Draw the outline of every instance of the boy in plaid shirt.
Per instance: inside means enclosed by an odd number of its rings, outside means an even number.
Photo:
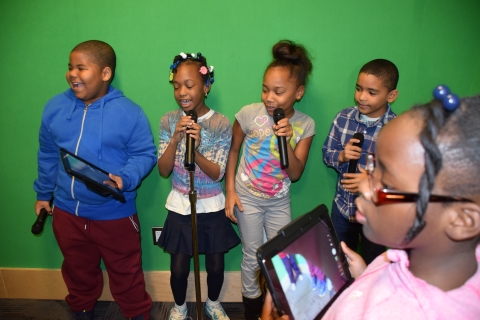
[[[356,106],[344,109],[338,113],[333,122],[329,133],[322,148],[324,163],[338,172],[338,176],[335,197],[333,201],[331,216],[338,238],[355,251],[361,238],[362,256],[368,265],[375,257],[384,252],[386,248],[371,242],[363,236],[362,225],[357,222],[355,218],[356,207],[354,201],[358,194],[358,188],[359,182],[367,177],[364,168],[366,164],[366,154],[375,152],[375,142],[381,128],[396,116],[389,105],[397,98],[398,92],[396,88],[399,77],[398,68],[391,62],[384,59],[375,59],[364,65],[360,70],[356,85],[355,98]],[[359,160],[356,173],[347,173],[350,160]],[[353,146],[360,141],[352,137],[357,132],[364,134],[364,141],[362,147]]]

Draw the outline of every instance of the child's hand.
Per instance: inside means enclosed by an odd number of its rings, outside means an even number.
[[[288,141],[290,140],[293,135],[293,130],[292,126],[289,122],[288,118],[284,118],[280,120],[279,119],[278,123],[273,125],[272,127],[276,136],[283,136],[287,137]]]
[[[45,209],[51,216],[52,212],[52,209],[51,211],[50,203],[49,201],[37,200],[35,203],[34,207],[36,215],[38,216],[41,210],[41,209]]]
[[[104,184],[106,184],[114,188],[116,188],[122,190],[123,186],[123,182],[121,177],[119,176],[114,175],[110,173],[109,176],[112,181],[108,180],[104,181]]]
[[[226,195],[225,211],[227,218],[231,220],[232,222],[237,223],[237,220],[235,216],[235,212],[234,207],[237,206],[240,211],[243,212],[243,208],[240,200],[238,196],[235,192],[227,192]]]
[[[339,161],[342,162],[348,162],[351,160],[356,160],[360,158],[362,153],[362,148],[357,146],[352,145],[355,143],[359,143],[361,141],[360,140],[352,138],[353,139],[350,139],[345,147],[345,149],[340,153],[339,157]]]
[[[187,127],[186,133],[190,134],[190,135],[194,140],[195,138],[195,149],[197,149],[200,144],[201,136],[201,126],[197,123],[194,122],[190,127]]]
[[[344,189],[352,193],[357,193],[358,191],[359,185],[361,181],[368,178],[368,176],[366,170],[364,169],[359,165],[358,164],[359,173],[344,173],[343,175],[344,179],[341,180],[342,185],[343,189]]]
[[[177,123],[175,129],[172,139],[176,144],[180,143],[183,138],[184,138],[187,127],[191,127],[194,123],[190,116],[182,116]]]
[[[269,320],[280,319],[287,320],[290,318],[286,315],[283,315],[281,318],[278,314],[278,312],[274,305],[273,300],[269,291],[267,289],[267,292],[265,298],[264,305],[262,310],[261,319],[264,320]]]
[[[342,241],[341,244],[342,249],[345,254],[346,257],[349,265],[349,269],[352,276],[352,277],[356,279],[363,273],[367,266],[365,262],[361,256],[353,250],[351,249]]]

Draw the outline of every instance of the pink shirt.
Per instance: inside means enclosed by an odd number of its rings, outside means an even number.
[[[325,315],[323,319],[400,319],[404,320],[425,319],[480,319],[480,262],[480,245],[476,248],[477,266],[477,271],[462,287],[446,292],[415,277],[408,269],[409,262],[407,254],[404,250],[389,250],[383,255],[374,260],[357,280],[346,290],[342,293]]]

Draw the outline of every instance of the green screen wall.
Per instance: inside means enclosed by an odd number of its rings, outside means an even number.
[[[98,1],[2,0],[0,4],[0,231],[0,267],[61,268],[62,256],[56,244],[49,219],[41,236],[32,236],[30,229],[35,217],[33,209],[35,194],[32,187],[36,174],[36,154],[38,147],[38,133],[43,106],[54,95],[67,89],[65,78],[69,52],[77,43],[91,39],[100,39],[112,45],[117,53],[117,73],[113,84],[145,109],[157,143],[159,120],[164,113],[177,108],[168,79],[169,67],[174,56],[180,52],[202,52],[215,67],[215,83],[207,101],[208,106],[228,116],[233,123],[234,115],[242,106],[260,100],[263,71],[271,59],[270,48],[279,39],[290,39],[307,46],[313,58],[314,70],[306,94],[297,107],[316,120],[316,133],[305,173],[299,182],[292,185],[292,213],[294,218],[324,202],[330,209],[336,174],[322,163],[321,149],[333,117],[341,109],[352,105],[356,78],[360,67],[369,60],[383,58],[392,60],[400,69],[399,97],[392,107],[399,114],[414,104],[429,101],[434,85],[447,83],[453,91],[462,96],[480,93],[480,3],[476,0],[422,0],[384,1],[260,0],[229,1],[211,0],[197,1],[145,0],[141,1],[111,0]],[[169,270],[169,255],[152,245],[151,226],[162,226],[166,216],[165,201],[171,187],[170,181],[159,176],[156,167],[140,186],[137,201],[142,230],[143,261],[145,270]],[[227,254],[226,270],[240,270],[241,250],[240,245]]]

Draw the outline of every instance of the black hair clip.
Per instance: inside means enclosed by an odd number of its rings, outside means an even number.
[[[449,111],[454,111],[460,104],[460,100],[458,96],[450,92],[450,89],[445,85],[439,85],[433,90],[433,94],[434,98],[441,101],[444,108]]]

